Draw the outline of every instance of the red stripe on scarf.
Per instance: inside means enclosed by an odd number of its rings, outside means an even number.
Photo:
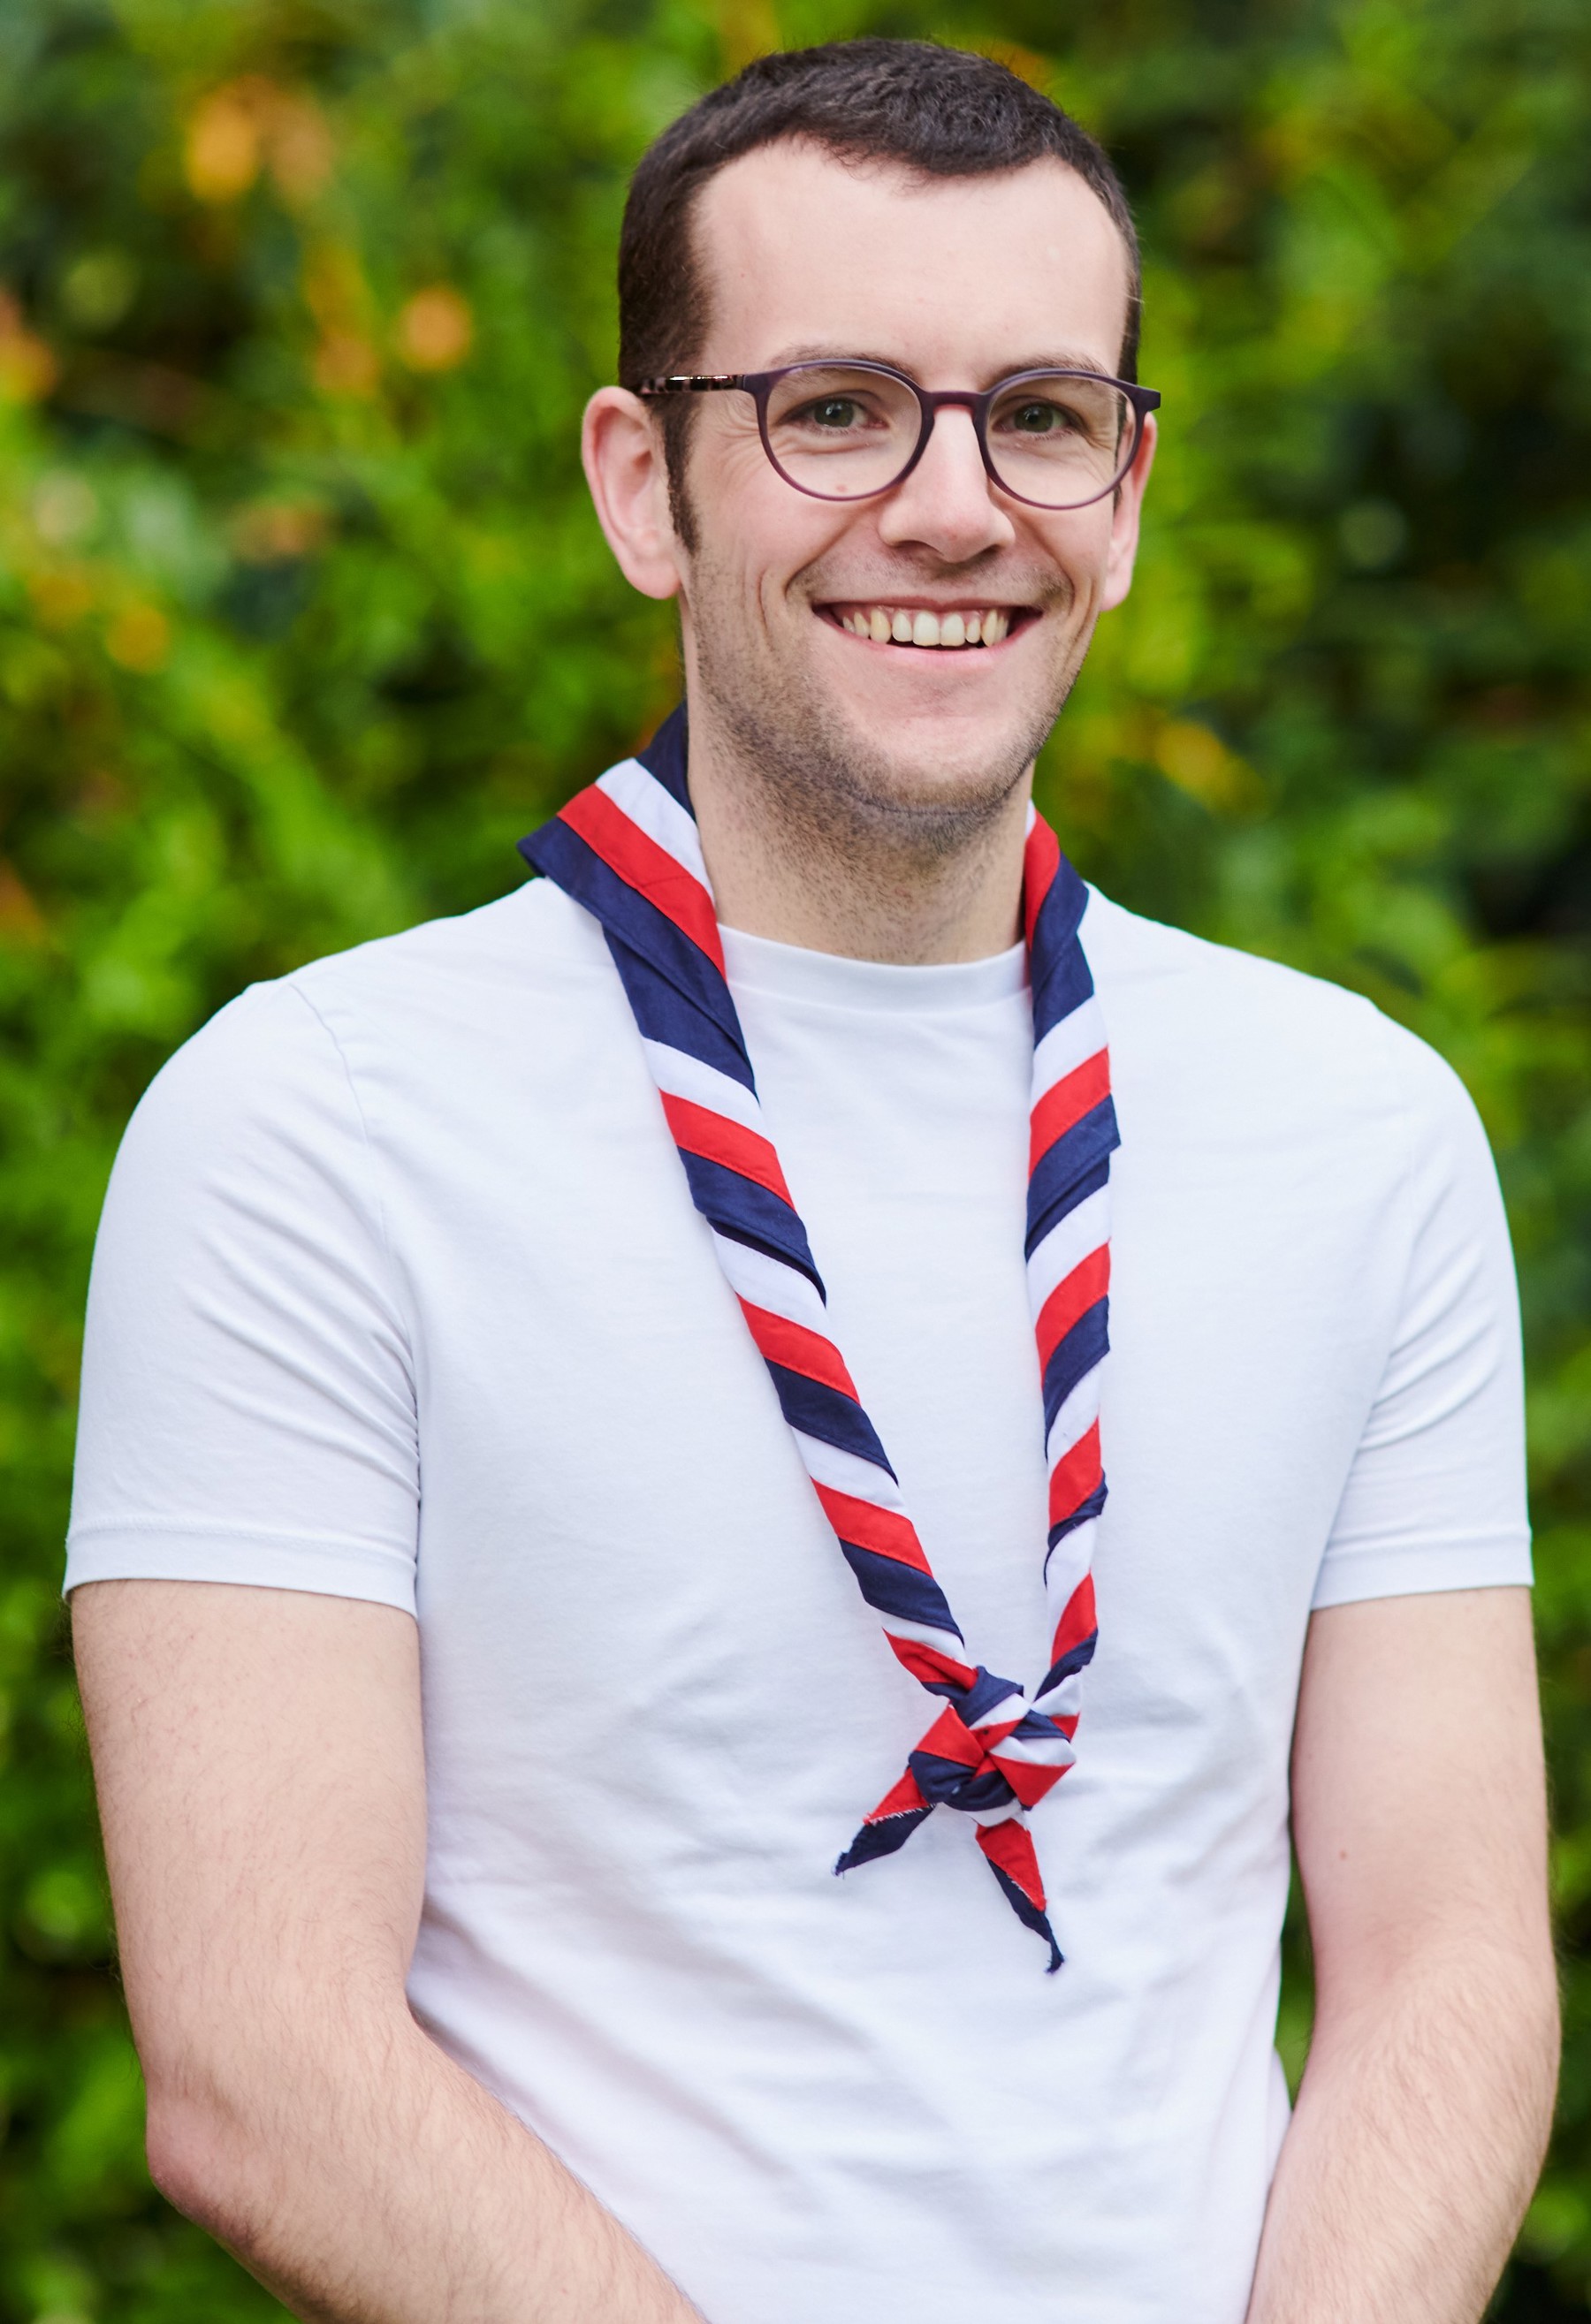
[[[985,1743],[964,1722],[953,1707],[947,1706],[919,1741],[916,1749],[972,1769],[978,1768],[986,1755]]]
[[[896,1815],[920,1812],[929,1804],[910,1769],[902,1779],[865,1819],[867,1824],[878,1823]]]
[[[991,1862],[1003,1870],[1037,1911],[1046,1910],[1045,1893],[1031,1838],[1022,1824],[1013,1818],[994,1825],[980,1825],[976,1832],[977,1844]]]
[[[741,1299],[740,1304],[756,1346],[766,1361],[776,1363],[859,1402],[856,1389],[838,1351],[821,1335],[805,1326]]]
[[[1041,1371],[1047,1366],[1056,1347],[1084,1314],[1107,1294],[1109,1279],[1109,1246],[1102,1245],[1081,1260],[1050,1295],[1039,1314],[1036,1329]]]
[[[1025,841],[1024,853],[1023,904],[1026,943],[1031,951],[1039,912],[1054,880],[1061,858],[1056,834],[1041,816],[1036,820]]]
[[[1037,1806],[1067,1771],[1066,1766],[1050,1765],[1001,1756],[997,1751],[990,1756],[1024,1810]]]
[[[794,1208],[775,1149],[770,1141],[726,1116],[665,1092],[661,1095],[662,1107],[676,1144],[685,1151],[720,1165],[757,1184]]]
[[[1049,1507],[1050,1524],[1053,1526],[1066,1520],[1100,1483],[1102,1477],[1099,1427],[1096,1420],[1051,1471]]]
[[[976,1678],[976,1669],[920,1639],[903,1637],[885,1628],[884,1635],[898,1661],[911,1675],[926,1685],[953,1684],[963,1689],[971,1686]]]
[[[725,963],[713,900],[704,886],[594,784],[577,795],[561,811],[560,818],[578,833],[624,884],[651,902],[706,954],[722,974]]]
[[[929,1575],[932,1572],[911,1521],[900,1513],[884,1509],[814,1480],[815,1489],[837,1536],[858,1547],[888,1557]]]
[[[1055,1632],[1050,1658],[1052,1665],[1096,1630],[1097,1623],[1094,1586],[1091,1574],[1086,1574],[1069,1599]],[[1074,1718],[1069,1728],[1064,1720],[1057,1720],[1055,1723],[1062,1727],[1069,1737],[1077,1723]]]
[[[1051,1146],[1110,1093],[1108,1054],[1103,1047],[1048,1090],[1032,1109],[1030,1152],[1030,1173]]]

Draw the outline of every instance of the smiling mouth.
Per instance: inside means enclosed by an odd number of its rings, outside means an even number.
[[[824,609],[829,619],[851,634],[872,642],[914,648],[964,650],[999,646],[1013,630],[1038,617],[1031,608],[1021,607],[961,607],[934,610],[920,606],[854,603],[832,604]]]

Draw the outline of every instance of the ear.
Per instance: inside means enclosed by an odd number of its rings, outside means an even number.
[[[1145,415],[1142,436],[1131,467],[1116,491],[1101,611],[1112,610],[1125,600],[1131,586],[1139,537],[1142,503],[1155,455],[1158,434],[1155,415]]]
[[[661,431],[644,401],[628,391],[609,385],[594,393],[585,410],[581,455],[596,511],[605,535],[626,579],[640,592],[664,600],[679,594],[682,578],[680,550],[671,522]]]

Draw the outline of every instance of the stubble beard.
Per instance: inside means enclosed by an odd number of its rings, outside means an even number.
[[[813,849],[815,876],[824,857],[845,860],[853,875],[867,859],[939,866],[978,853],[980,842],[993,830],[1059,715],[1083,657],[1077,650],[1057,674],[1052,699],[1013,728],[989,759],[950,781],[925,779],[910,764],[891,756],[787,667],[756,655],[739,622],[712,618],[717,576],[708,559],[698,555],[692,600],[702,617],[693,621],[695,675],[716,726],[737,761],[736,787],[743,799],[754,790],[777,816],[792,846]]]

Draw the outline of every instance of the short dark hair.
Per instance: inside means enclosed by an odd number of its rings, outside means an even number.
[[[817,143],[843,160],[891,163],[920,177],[975,177],[1010,171],[1050,157],[1074,171],[1099,198],[1123,238],[1128,273],[1127,322],[1120,358],[1121,376],[1135,379],[1141,311],[1141,268],[1132,215],[1119,180],[1103,149],[1065,111],[992,58],[924,42],[866,37],[760,57],[674,121],[651,145],[634,171],[624,216],[618,262],[620,382],[632,390],[645,379],[690,368],[708,328],[708,293],[693,245],[690,216],[701,189],[720,169],[751,151],[788,139]],[[664,411],[665,445],[677,512],[683,510],[684,429],[691,399],[677,399]]]

